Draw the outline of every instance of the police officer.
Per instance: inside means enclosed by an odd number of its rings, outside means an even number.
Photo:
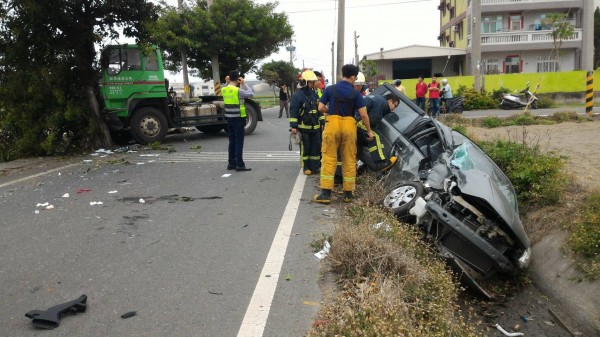
[[[342,73],[343,79],[336,84],[326,88],[319,102],[319,110],[325,115],[326,123],[323,133],[321,174],[320,181],[321,193],[312,199],[316,202],[326,204],[331,203],[331,191],[334,185],[334,176],[336,168],[338,147],[341,153],[344,197],[344,202],[351,202],[354,197],[356,174],[356,140],[357,130],[354,112],[358,111],[360,117],[367,129],[367,139],[371,140],[373,136],[365,106],[364,98],[354,89],[353,84],[359,72],[358,66],[350,64],[342,66]]]
[[[244,98],[249,98],[253,96],[253,92],[245,83],[244,79],[239,72],[235,70],[230,72],[229,77],[230,83],[222,89],[222,93],[225,107],[225,116],[227,123],[227,130],[229,138],[228,155],[229,153],[227,170],[246,171],[252,170],[247,168],[243,160],[244,130],[246,122],[246,111],[244,103]]]
[[[321,160],[321,130],[324,124],[324,115],[317,110],[319,97],[315,89],[315,84],[318,79],[315,73],[310,70],[306,70],[301,74],[300,85],[301,89],[295,92],[292,97],[290,108],[290,124],[291,132],[295,134],[300,132],[301,137],[300,150],[301,164],[305,174],[309,175],[320,172]]]

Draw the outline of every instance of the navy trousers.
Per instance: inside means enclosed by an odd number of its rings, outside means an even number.
[[[244,131],[244,129],[246,118],[238,117],[233,118],[227,118],[227,130],[229,138],[228,155],[228,166],[238,168],[245,168],[245,164],[243,160]]]

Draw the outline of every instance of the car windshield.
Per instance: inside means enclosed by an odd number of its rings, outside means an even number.
[[[488,175],[491,180],[495,181],[499,190],[506,198],[510,202],[511,206],[516,212],[518,209],[517,202],[514,190],[510,181],[508,178],[500,169],[482,150],[469,140],[465,138],[460,146],[456,147],[451,158],[451,164],[463,171],[474,170],[480,171]]]

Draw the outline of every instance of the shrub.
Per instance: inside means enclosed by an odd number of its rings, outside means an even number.
[[[512,93],[510,89],[503,87],[501,87],[497,89],[492,91],[491,94],[490,93],[492,99],[497,102],[501,101],[502,98],[504,94],[508,93]]]
[[[579,116],[576,112],[572,111],[568,111],[566,112],[558,112],[553,114],[550,118],[555,121],[559,123],[573,121],[577,122],[581,121],[581,116]],[[583,117],[584,120],[588,118],[584,117]]]
[[[565,164],[564,158],[553,152],[544,153],[538,145],[530,145],[525,141],[519,143],[502,140],[497,140],[493,142],[483,142],[479,144],[482,148],[498,165],[507,175],[511,181],[516,191],[519,202],[531,206],[540,206],[557,203],[564,192],[567,183],[562,170]]]
[[[480,93],[473,89],[468,89],[463,93],[465,110],[490,109],[497,108],[498,104],[489,96],[484,93]]]
[[[590,279],[595,279],[600,278],[600,192],[596,191],[587,196],[586,200],[582,205],[582,210],[581,214],[575,221],[573,230],[568,241],[569,245],[574,252],[581,255],[583,259],[577,263],[578,268]]]
[[[551,108],[555,106],[554,102],[551,98],[545,97],[543,97],[538,100],[537,105],[538,108]]]

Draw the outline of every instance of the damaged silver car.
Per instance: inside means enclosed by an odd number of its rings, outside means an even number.
[[[459,274],[464,282],[488,297],[493,296],[480,286],[480,281],[498,274],[516,274],[527,267],[531,258],[530,243],[519,216],[518,204],[515,191],[509,179],[493,161],[475,144],[466,137],[430,117],[405,96],[390,85],[385,84],[377,88],[372,94],[384,96],[392,92],[401,98],[400,105],[392,112],[386,115],[375,129],[389,155],[397,154],[399,159],[386,178],[387,192],[381,204],[394,212],[402,221],[416,225],[425,238],[433,243],[437,251]],[[365,149],[359,149],[359,159],[368,164],[370,157]]]

